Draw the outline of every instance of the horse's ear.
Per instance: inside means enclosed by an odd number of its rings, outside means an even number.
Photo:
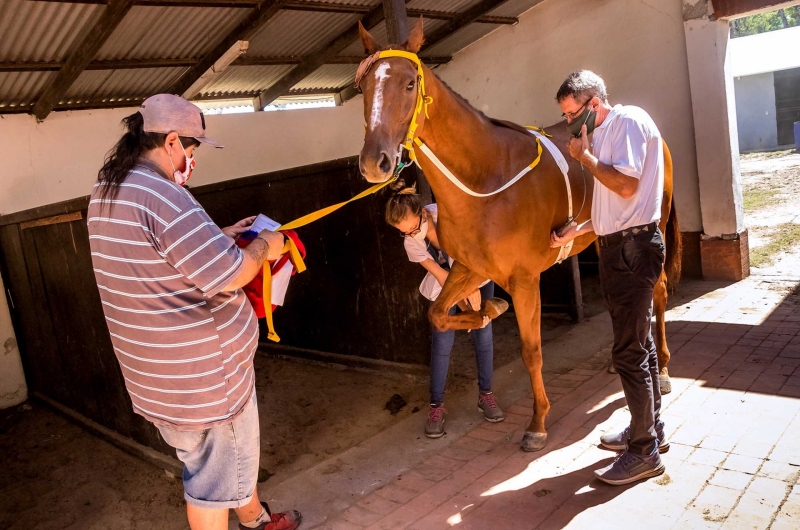
[[[371,34],[365,29],[360,20],[358,23],[360,37],[366,53],[370,56],[381,49],[377,42]]]
[[[423,19],[421,15],[414,27],[409,34],[408,39],[404,45],[406,51],[417,54],[421,48],[424,42]]]

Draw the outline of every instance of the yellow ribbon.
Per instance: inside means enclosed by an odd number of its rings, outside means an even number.
[[[295,229],[309,224],[327,215],[352,202],[372,194],[376,192],[395,181],[397,175],[385,182],[374,185],[350,199],[316,211],[278,227],[276,231]],[[280,338],[275,331],[273,321],[271,297],[271,285],[272,279],[270,263],[266,260],[263,265],[263,271],[262,278],[263,282],[262,293],[268,331],[268,339],[279,343]],[[286,240],[280,255],[290,252],[290,258],[298,273],[304,272],[306,268],[303,258],[293,239],[285,235]]]

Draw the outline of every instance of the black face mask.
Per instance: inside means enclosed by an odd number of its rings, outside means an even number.
[[[569,123],[567,125],[567,129],[571,135],[577,138],[581,138],[581,129],[584,124],[587,126],[587,136],[595,130],[596,111],[590,109],[587,105],[583,112]]]

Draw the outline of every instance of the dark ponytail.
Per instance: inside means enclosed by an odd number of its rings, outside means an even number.
[[[100,196],[102,201],[113,200],[117,195],[120,186],[125,180],[139,157],[152,150],[164,146],[167,134],[143,132],[144,122],[141,114],[137,112],[121,120],[127,130],[117,143],[107,154],[103,165],[98,174],[98,181],[101,185]],[[192,145],[199,145],[198,141],[193,138],[180,137],[181,143],[185,149]]]
[[[385,221],[392,226],[396,226],[409,214],[416,216],[421,214],[423,206],[421,198],[416,192],[416,185],[406,188],[404,179],[399,179],[394,183],[389,186],[393,193],[386,205],[385,212]]]

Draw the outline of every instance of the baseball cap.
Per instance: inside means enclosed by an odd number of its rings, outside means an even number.
[[[219,148],[225,147],[217,141],[207,137],[205,133],[205,121],[204,116],[200,108],[179,96],[171,94],[157,94],[147,99],[140,105],[139,112],[143,115],[144,132],[149,132],[167,134],[174,131],[180,136],[193,138],[203,143]]]

